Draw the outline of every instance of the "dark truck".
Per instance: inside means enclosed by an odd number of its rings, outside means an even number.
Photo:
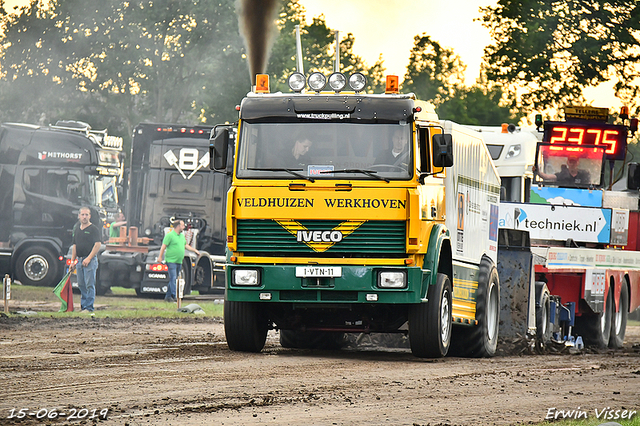
[[[168,281],[168,272],[165,265],[156,263],[157,256],[165,234],[175,219],[185,220],[187,241],[201,252],[201,257],[186,250],[181,276],[185,281],[184,293],[189,294],[193,289],[203,293],[224,292],[224,273],[226,234],[226,195],[231,182],[230,175],[213,173],[209,167],[209,138],[213,126],[185,126],[174,124],[141,123],[133,131],[128,193],[125,209],[129,237],[133,237],[134,241],[111,240],[99,257],[98,292],[103,292],[113,285],[136,289],[137,295],[150,294],[165,294]],[[139,240],[135,239],[136,230],[132,233],[132,227],[136,228]]]
[[[92,221],[100,226],[108,211],[114,211],[117,207],[117,184],[122,175],[122,138],[107,135],[106,131],[94,131],[88,124],[75,121],[60,121],[54,126],[40,126],[25,124],[5,123],[0,126],[0,256],[2,274],[8,273],[25,285],[52,286],[59,280],[65,267],[64,258],[71,244],[72,230],[77,221],[79,207],[88,206],[92,211]]]

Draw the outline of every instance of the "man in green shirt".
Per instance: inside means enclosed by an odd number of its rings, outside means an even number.
[[[164,254],[164,259],[168,267],[169,277],[169,283],[165,297],[165,301],[170,302],[176,302],[176,280],[181,268],[185,253],[185,248],[200,255],[199,251],[187,244],[183,231],[185,227],[183,220],[175,220],[173,226],[173,230],[169,231],[165,236],[156,262],[161,262]]]
[[[112,238],[116,238],[120,237],[120,227],[127,224],[126,219],[123,213],[122,212],[118,212],[116,219],[117,220],[112,223],[111,224],[109,230],[109,237]]]

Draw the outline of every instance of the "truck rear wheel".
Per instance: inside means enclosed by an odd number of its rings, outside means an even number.
[[[435,358],[445,356],[449,349],[451,338],[452,316],[452,288],[449,276],[438,272],[436,284],[429,287],[428,294],[428,302],[415,305],[410,308],[409,315],[409,339],[412,352],[415,356],[425,358]]]
[[[226,339],[230,350],[248,352],[260,352],[264,346],[268,329],[268,323],[262,312],[261,306],[255,303],[243,302],[225,301],[224,306],[224,324]]]
[[[36,247],[26,247],[18,256],[16,266],[16,274],[17,278],[23,285],[42,286],[53,286],[58,276],[59,265],[54,253],[46,247]]]
[[[490,357],[495,355],[498,340],[500,304],[499,297],[500,291],[498,274],[496,269],[491,262],[483,260],[480,265],[479,272],[478,287],[476,295],[476,315],[477,325],[470,327],[455,327],[453,338],[454,352],[456,356],[475,357]]]
[[[550,300],[550,294],[545,284],[541,282],[536,282],[536,288],[540,284],[542,287],[535,293],[539,295],[536,301],[536,311],[535,315],[536,325],[536,334],[539,344],[546,345],[551,341],[552,333],[552,328],[550,322],[551,313]]]
[[[618,308],[617,312],[613,313],[612,328],[609,343],[609,347],[614,348],[622,348],[625,335],[629,308],[629,291],[626,282],[623,282],[621,289]]]
[[[601,348],[606,348],[609,342],[612,329],[613,293],[611,288],[605,304],[604,311],[600,313],[591,315],[583,315],[576,318],[576,323],[575,334],[583,337],[585,345]]]

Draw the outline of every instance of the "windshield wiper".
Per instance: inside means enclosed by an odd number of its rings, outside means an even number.
[[[322,174],[329,173],[359,173],[364,174],[368,176],[373,177],[377,179],[382,180],[388,183],[390,182],[390,179],[376,175],[377,171],[358,169],[343,169],[341,170],[331,170],[333,171],[327,170],[320,171],[318,172]]]
[[[296,172],[301,171],[303,171],[303,169],[299,169],[277,168],[249,168],[246,170],[257,171],[269,171],[274,172],[283,171],[288,173],[301,179],[303,179],[307,180],[311,182],[315,182],[315,179],[308,177]]]

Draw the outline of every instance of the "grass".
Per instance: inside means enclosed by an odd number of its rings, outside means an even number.
[[[598,419],[594,411],[584,410],[587,411],[588,419],[574,420],[569,420],[547,421],[535,424],[535,426],[598,426],[604,423],[610,422],[614,422],[624,426],[640,426],[640,416],[637,412],[631,419],[607,419],[602,417]],[[626,408],[632,412],[639,410],[636,408]],[[607,407],[598,408],[599,412]],[[611,408],[615,410],[619,410],[619,407]],[[622,414],[621,410],[620,414]]]
[[[187,316],[210,317],[223,317],[223,305],[215,303],[213,299],[205,300],[183,299],[182,303],[183,307],[193,303],[198,304],[205,312],[204,316],[178,312],[176,304],[167,303],[161,298],[148,298],[138,297],[133,289],[126,289],[118,287],[112,288],[113,295],[105,296],[97,296],[94,305],[96,309],[94,314],[98,318],[147,318],[151,317],[170,318],[179,318]],[[87,316],[78,311],[74,312],[57,312],[61,305],[60,301],[50,288],[46,287],[12,285],[11,290],[10,315],[15,315],[16,310],[37,311],[39,316],[45,315],[49,317],[72,317]],[[80,305],[80,294],[74,294],[74,308],[79,311]]]

